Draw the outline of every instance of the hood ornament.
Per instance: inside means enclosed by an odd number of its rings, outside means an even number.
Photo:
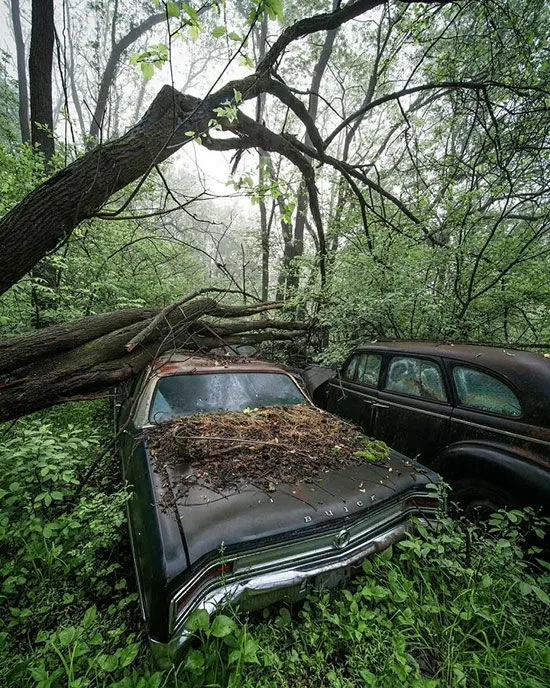
[[[335,548],[340,549],[344,548],[348,544],[350,540],[350,533],[347,529],[343,529],[334,537],[333,544]]]

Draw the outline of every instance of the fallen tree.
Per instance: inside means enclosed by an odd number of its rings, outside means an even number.
[[[14,419],[26,414],[64,402],[91,398],[134,377],[153,359],[165,352],[180,349],[206,351],[219,347],[258,343],[268,340],[290,340],[310,329],[308,324],[263,318],[257,319],[250,317],[279,308],[282,304],[275,302],[238,306],[224,304],[198,291],[164,309],[136,308],[92,316],[0,341],[0,422]]]

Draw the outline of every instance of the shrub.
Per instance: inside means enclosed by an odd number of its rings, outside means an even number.
[[[499,512],[482,528],[441,516],[434,531],[418,527],[401,544],[365,562],[359,574],[345,589],[313,591],[305,603],[294,608],[276,607],[250,618],[226,609],[213,619],[199,611],[190,620],[195,636],[178,668],[162,672],[153,669],[140,623],[123,509],[129,492],[120,484],[116,459],[107,455],[105,464],[78,495],[77,484],[95,458],[110,428],[104,405],[92,404],[60,409],[20,422],[0,439],[0,624],[0,685],[8,687],[71,688],[197,688],[203,686],[304,688],[314,685],[347,688],[360,685],[387,688],[407,686],[473,688],[511,686],[542,688],[550,676],[548,564],[537,559],[541,552],[532,549],[527,562],[524,556],[530,545],[528,533],[542,535],[532,512]]]

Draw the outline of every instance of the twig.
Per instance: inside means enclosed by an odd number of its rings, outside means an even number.
[[[130,353],[153,332],[162,322],[166,320],[168,315],[177,308],[199,296],[206,293],[242,293],[241,291],[218,288],[202,288],[191,293],[179,300],[172,303],[163,309],[151,320],[149,324],[129,341],[125,346],[125,350]]]

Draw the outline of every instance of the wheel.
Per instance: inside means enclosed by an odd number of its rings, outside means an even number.
[[[513,501],[509,494],[497,486],[483,480],[469,479],[460,479],[452,484],[451,501],[457,502],[466,518],[474,522],[486,520],[494,512],[504,507],[513,507]]]

